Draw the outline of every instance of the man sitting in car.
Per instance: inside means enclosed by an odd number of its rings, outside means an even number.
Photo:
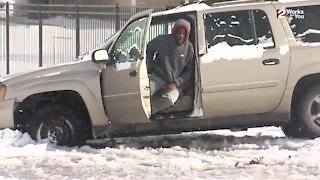
[[[153,114],[173,106],[178,99],[184,86],[189,83],[193,76],[194,54],[194,50],[193,46],[189,40],[190,29],[191,27],[189,22],[183,19],[178,19],[172,29],[172,34],[160,35],[148,43],[147,50],[147,61],[148,71],[150,74],[150,84],[151,96],[152,114]]]

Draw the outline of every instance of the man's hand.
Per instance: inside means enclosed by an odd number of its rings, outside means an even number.
[[[170,82],[172,83],[167,84],[165,89],[165,93],[168,93],[176,89],[177,88],[175,82]]]

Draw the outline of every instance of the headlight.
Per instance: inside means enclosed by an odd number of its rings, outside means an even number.
[[[6,94],[6,89],[7,89],[5,85],[4,84],[0,84],[0,102],[3,101]]]

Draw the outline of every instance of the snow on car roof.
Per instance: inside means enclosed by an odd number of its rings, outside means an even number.
[[[278,0],[278,2],[282,3],[293,2],[306,1],[310,1],[308,0]]]
[[[192,4],[183,6],[178,6],[172,9],[164,11],[154,13],[154,15],[160,15],[171,14],[185,12],[192,11],[196,11],[209,9],[212,7],[204,3],[194,3],[196,4]]]
[[[247,0],[241,1],[233,1],[223,2],[213,3],[212,6],[208,5],[205,3],[197,3],[186,5],[178,6],[172,9],[164,11],[156,12],[152,14],[155,16],[162,15],[179,13],[183,12],[194,11],[199,11],[206,10],[214,8],[222,8],[230,6],[241,6],[249,4],[258,4],[263,2],[264,3],[272,3],[269,1],[255,1]],[[285,1],[289,1],[287,0],[282,0]],[[298,1],[302,1],[304,0],[300,0]],[[295,0],[290,0],[293,1]]]

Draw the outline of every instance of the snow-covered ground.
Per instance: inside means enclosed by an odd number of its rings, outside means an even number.
[[[0,131],[0,179],[127,179],[252,179],[320,179],[320,138],[311,140],[286,139],[279,128],[273,127],[266,128],[256,128],[241,132],[232,132],[228,130],[222,130],[192,133],[187,133],[179,135],[130,138],[117,139],[117,144],[113,147],[95,148],[87,146],[70,148],[60,147],[45,143],[34,143],[27,134],[7,129]]]

